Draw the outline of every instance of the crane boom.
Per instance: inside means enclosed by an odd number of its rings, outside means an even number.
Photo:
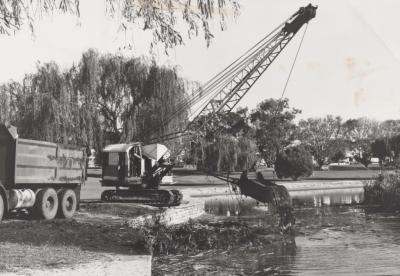
[[[195,122],[197,118],[201,117],[207,114],[217,113],[226,113],[231,111],[246,94],[259,78],[288,44],[302,26],[314,17],[316,8],[310,5],[300,9],[296,14],[291,17],[290,22],[286,23],[284,27],[274,36],[272,40],[261,49],[258,52],[246,65],[243,69],[238,72],[230,82],[221,89],[207,105],[206,105],[192,122]]]
[[[159,136],[155,139],[151,139],[151,142],[162,142],[168,140],[174,139],[183,135],[189,130],[199,130],[203,128],[213,116],[230,112],[247,93],[260,77],[268,68],[301,28],[305,24],[315,17],[317,7],[310,4],[308,6],[302,7],[287,20],[276,28],[267,38],[260,42],[250,51],[242,56],[243,58],[238,60],[218,75],[219,77],[209,84],[202,93],[209,97],[201,111],[193,118],[183,131],[179,131]],[[201,100],[201,96],[196,95],[188,104],[188,108],[192,107],[193,105]],[[207,120],[202,119],[207,117]]]

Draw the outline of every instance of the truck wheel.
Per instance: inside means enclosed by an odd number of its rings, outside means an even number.
[[[4,213],[4,201],[2,196],[0,193],[0,221],[1,223]]]
[[[71,218],[74,214],[76,210],[77,206],[77,197],[75,191],[71,189],[62,189],[58,196],[59,197],[59,201],[58,216],[62,218]]]
[[[38,217],[44,219],[49,220],[55,218],[55,217],[57,213],[59,203],[56,191],[52,188],[47,188],[39,191],[36,196],[36,201],[34,207],[35,212]]]

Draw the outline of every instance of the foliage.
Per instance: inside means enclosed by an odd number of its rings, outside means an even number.
[[[385,157],[390,155],[390,146],[387,139],[376,139],[375,141],[371,143],[371,151],[373,155],[373,156],[378,157],[380,161],[380,165],[382,165],[382,161],[384,158]]]
[[[9,98],[13,104],[2,108],[4,116],[0,115],[0,121],[3,122],[7,121],[17,126],[20,136],[26,138],[73,144],[99,146],[101,143],[101,134],[98,114],[95,112],[91,113],[86,103],[80,96],[78,91],[74,89],[74,84],[76,80],[74,70],[65,72],[61,72],[55,63],[49,63],[38,67],[36,73],[25,76],[21,84],[13,82],[2,86],[0,90],[1,98]]]
[[[216,13],[219,17],[220,26],[223,31],[226,27],[226,17],[230,14],[236,17],[240,8],[238,0],[217,1],[201,0],[196,1],[197,5],[190,0],[159,0],[131,1],[107,0],[109,14],[113,17],[118,17],[122,16],[121,27],[124,31],[128,29],[133,25],[139,26],[144,30],[151,30],[153,37],[153,42],[156,43],[160,42],[164,45],[166,49],[182,44],[183,40],[181,32],[178,28],[179,24],[184,25],[187,31],[188,37],[197,36],[202,31],[208,46],[213,36],[209,23]],[[180,13],[181,18],[177,17]]]
[[[356,161],[361,163],[362,164],[366,167],[371,163],[371,159],[372,155],[370,151],[365,151],[358,154],[354,156],[354,157]]]
[[[150,137],[155,127],[164,121],[169,113],[173,112],[178,102],[186,96],[185,81],[179,77],[175,69],[158,66],[154,63],[148,63],[144,59],[136,58],[130,59],[115,55],[99,55],[95,50],[90,50],[83,54],[81,61],[78,65],[62,72],[54,62],[38,66],[37,72],[25,76],[22,83],[11,82],[0,86],[0,102],[5,104],[0,113],[0,122],[7,121],[17,126],[21,137],[63,143],[94,146],[99,152],[106,143],[133,141],[142,141]],[[184,112],[164,126],[160,133],[169,132],[184,125],[188,115]]]
[[[142,31],[150,31],[153,36],[153,44],[161,43],[167,49],[183,44],[184,40],[182,34],[186,30],[188,39],[203,33],[208,46],[213,37],[209,22],[213,20],[213,16],[217,15],[222,30],[226,29],[226,18],[231,16],[236,17],[239,13],[240,6],[238,0],[220,0],[216,1],[202,0],[198,0],[196,4],[189,0],[147,0],[135,1],[113,0],[105,0],[106,5],[107,15],[118,20],[121,30],[126,31],[133,30],[135,26],[144,30]],[[10,35],[21,29],[22,26],[27,25],[33,30],[34,23],[38,18],[52,13],[58,11],[76,16],[80,16],[79,8],[80,0],[44,0],[40,1],[18,0],[6,0],[0,2],[0,34]],[[183,30],[179,26],[184,26]]]
[[[311,154],[305,150],[304,146],[301,145],[297,146],[292,146],[287,148],[283,151],[278,154],[275,164],[275,169],[276,173],[279,178],[289,177],[295,180],[302,176],[310,176],[313,171],[313,166]]]
[[[332,156],[336,151],[339,146],[337,142],[340,135],[341,125],[342,118],[338,117],[334,117],[329,115],[323,118],[310,118],[306,120],[301,120],[298,125],[299,126],[297,135],[299,140],[300,140],[309,147],[313,155],[319,166],[322,166],[325,162],[325,160]]]
[[[257,146],[254,140],[248,137],[243,137],[238,140],[238,147],[239,149],[237,153],[237,163],[234,170],[238,171],[249,170],[254,169],[256,162],[259,158],[257,155]]]
[[[229,171],[246,170],[253,166],[257,158],[257,147],[253,138],[253,131],[249,123],[248,110],[239,108],[238,110],[225,114],[208,118],[200,118],[203,120],[210,120],[205,126],[205,131],[201,132],[203,137],[198,144],[194,144],[192,150],[192,154],[197,161],[198,168],[207,171]]]
[[[259,151],[263,158],[270,164],[274,163],[276,157],[276,153],[281,150],[291,142],[296,129],[294,121],[295,116],[301,111],[297,109],[291,109],[289,106],[289,100],[286,98],[282,100],[269,99],[262,101],[250,115],[251,121],[255,126],[255,137]]]
[[[44,15],[50,14],[55,11],[60,11],[64,13],[79,15],[79,0],[44,0],[40,1],[20,0],[6,0],[0,2],[0,12],[2,16],[0,18],[0,34],[10,35],[21,29],[22,26],[26,24],[33,30],[33,24],[36,19]]]
[[[211,171],[242,171],[251,168],[257,158],[256,154],[257,148],[253,140],[247,137],[241,137],[237,138],[227,135],[219,135],[218,138],[212,141],[202,140],[197,146],[196,152],[197,160],[197,167],[202,170]]]
[[[396,135],[400,133],[400,120],[386,120],[382,122],[381,122],[379,126],[380,126],[380,133],[381,137],[391,137]]]
[[[384,173],[379,176],[376,180],[368,182],[364,187],[364,192],[365,198],[364,203],[369,204],[378,204],[384,209],[388,211],[400,211],[400,171],[395,171],[397,172]]]
[[[397,158],[400,156],[400,134],[397,134],[390,138],[389,143],[390,148],[393,153],[394,157]]]
[[[357,147],[362,147],[366,145],[369,146],[370,140],[379,137],[382,133],[382,123],[377,121],[366,118],[359,118],[357,119],[350,119],[344,122],[342,126],[342,134],[343,138],[356,144],[357,144]]]
[[[332,157],[331,160],[335,162],[338,162],[346,157],[346,156],[343,150],[339,149]]]

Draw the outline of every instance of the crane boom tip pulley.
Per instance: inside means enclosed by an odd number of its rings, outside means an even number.
[[[316,16],[316,11],[318,7],[319,6],[314,6],[310,3],[309,5],[305,7],[301,7],[289,20],[289,22],[286,22],[284,27],[283,30],[287,33],[291,33],[295,34],[303,25],[307,23]]]

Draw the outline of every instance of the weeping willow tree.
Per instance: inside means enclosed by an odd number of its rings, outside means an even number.
[[[130,1],[122,0],[104,0],[106,7],[106,15],[116,20],[119,24],[121,32],[133,32],[138,28],[151,33],[153,37],[153,41],[151,45],[158,44],[164,45],[166,50],[182,44],[186,33],[189,39],[200,34],[204,34],[204,38],[208,46],[213,36],[209,22],[216,17],[223,31],[226,27],[226,17],[237,17],[240,8],[238,0],[199,0],[195,1],[189,0],[134,0]],[[33,32],[37,20],[49,15],[56,13],[63,13],[78,17],[80,16],[80,0],[43,0],[39,1],[25,0],[2,0],[0,3],[0,35],[11,35],[22,29],[24,26],[28,26]]]
[[[257,159],[257,145],[250,137],[241,137],[237,138],[230,135],[222,134],[213,141],[208,141],[204,139],[196,146],[196,156],[195,161],[197,165],[198,169],[208,171],[240,171],[250,169],[252,168]]]
[[[237,111],[211,118],[212,123],[206,125],[203,133],[203,137],[198,144],[194,146],[195,150],[192,153],[199,169],[209,171],[233,171],[250,169],[257,160],[257,146],[254,137],[254,131],[248,122],[249,118],[247,109],[238,109]]]
[[[187,113],[183,112],[171,119],[169,115],[175,112],[178,105],[186,96],[185,80],[179,77],[177,71],[173,68],[159,66],[152,61],[141,58],[128,58],[117,55],[101,55],[94,50],[90,50],[83,55],[79,67],[79,76],[77,84],[78,90],[84,94],[91,106],[95,106],[100,115],[100,119],[105,138],[110,143],[138,141],[147,142],[154,134],[161,135],[176,131],[184,126],[187,119]]]
[[[153,63],[150,67],[147,78],[144,83],[140,103],[134,106],[136,109],[129,113],[125,120],[127,124],[126,139],[132,140],[147,141],[152,137],[157,137],[178,131],[182,129],[186,126],[188,115],[187,111],[178,112],[176,116],[171,117],[177,110],[180,102],[185,99],[187,95],[185,85],[185,81],[179,77],[175,69],[160,67]],[[179,141],[166,141],[165,143],[173,152]],[[136,130],[133,134],[132,130]]]
[[[14,81],[10,81],[10,82],[0,85],[0,123],[13,123],[17,115],[16,115],[19,98],[20,93],[21,95],[22,87],[20,83]]]
[[[236,167],[235,167],[237,171],[241,171],[249,169],[253,169],[258,159],[257,153],[258,149],[255,139],[250,136],[244,136],[240,138],[239,137],[237,148],[238,148],[237,157],[237,163]]]
[[[186,92],[185,81],[179,77],[177,71],[172,68],[158,66],[153,62],[147,61],[143,58],[128,58],[117,55],[101,55],[92,49],[83,54],[80,62],[71,68],[63,71],[54,62],[38,66],[36,72],[25,76],[22,83],[12,82],[0,86],[0,102],[5,108],[0,109],[0,122],[10,122],[18,127],[21,137],[47,141],[93,147],[99,152],[106,144],[113,143],[139,141],[146,143],[156,127],[161,126],[159,135],[171,132],[183,127],[187,119],[187,115],[185,111],[172,119],[168,119],[170,114],[174,112],[179,102],[186,98]]]
[[[7,121],[17,126],[20,136],[25,138],[49,141],[60,143],[64,143],[93,146],[101,144],[100,137],[93,133],[99,133],[98,115],[87,107],[90,103],[87,102],[85,98],[81,98],[75,85],[76,77],[76,72],[72,69],[66,72],[61,72],[58,66],[54,63],[49,63],[37,68],[37,72],[24,77],[22,84],[8,86],[7,93],[11,99],[10,117],[1,120]]]

